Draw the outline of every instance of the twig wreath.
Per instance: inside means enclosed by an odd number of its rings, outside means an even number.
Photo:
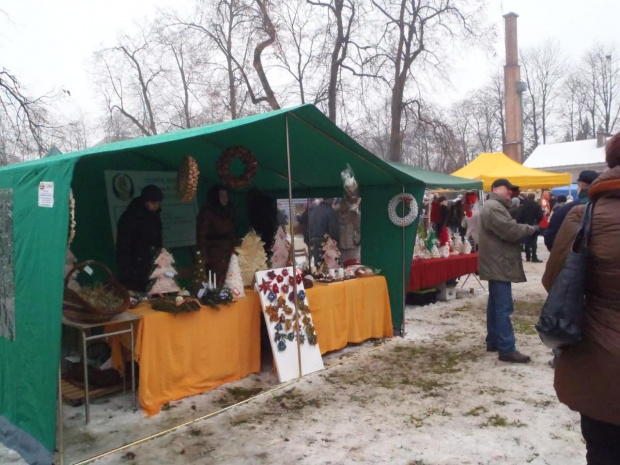
[[[217,171],[218,175],[224,184],[233,189],[239,189],[249,185],[253,180],[257,172],[258,162],[251,151],[242,146],[234,146],[224,150],[217,163]],[[231,164],[235,160],[239,160],[245,165],[243,175],[238,176],[234,176],[231,172],[230,168]]]

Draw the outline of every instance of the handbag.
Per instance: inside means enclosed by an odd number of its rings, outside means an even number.
[[[580,341],[582,337],[581,327],[585,312],[585,290],[586,268],[594,203],[588,203],[578,229],[577,233],[563,267],[557,277],[543,306],[539,320],[535,326],[543,343],[548,347],[554,349],[562,349]]]

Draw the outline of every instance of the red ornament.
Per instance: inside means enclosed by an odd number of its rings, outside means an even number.
[[[282,270],[282,275],[286,277],[286,275],[287,277],[289,273],[288,272],[288,268],[287,270],[286,268]]]
[[[300,275],[299,274],[296,278],[297,284],[301,284],[303,280],[302,276]]]
[[[272,286],[271,290],[275,293],[279,293],[279,287],[278,285],[274,283]]]
[[[267,274],[268,278],[272,280],[276,278],[276,273],[273,271],[269,271]]]
[[[289,286],[285,284],[281,286],[281,291],[284,293],[288,293],[289,291]]]
[[[295,282],[295,278],[292,276],[290,276],[289,279],[289,283],[292,287],[293,286]]]
[[[278,283],[282,283],[284,279],[281,275],[278,275],[276,279]]]
[[[266,281],[263,277],[262,281],[263,282],[259,284],[259,292],[263,292],[266,294],[270,291],[271,281]]]

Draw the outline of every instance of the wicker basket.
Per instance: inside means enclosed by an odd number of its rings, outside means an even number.
[[[109,268],[97,261],[90,260],[75,265],[67,275],[64,282],[63,314],[66,318],[83,323],[99,323],[107,321],[127,310],[130,302],[130,297],[127,289],[118,282]],[[118,308],[112,309],[101,307],[97,307],[81,297],[77,292],[69,288],[68,285],[70,278],[76,271],[81,270],[87,266],[98,267],[104,270],[108,276],[108,280],[104,285],[106,290],[114,294],[122,300],[122,304]]]

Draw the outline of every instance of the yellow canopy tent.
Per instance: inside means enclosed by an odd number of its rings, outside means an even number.
[[[501,152],[494,153],[482,153],[475,159],[464,167],[451,174],[454,176],[483,181],[483,190],[490,191],[492,182],[499,178],[507,178],[512,183],[522,189],[547,189],[559,186],[566,186],[570,184],[570,173],[553,173],[526,167],[511,159],[505,154]]]

